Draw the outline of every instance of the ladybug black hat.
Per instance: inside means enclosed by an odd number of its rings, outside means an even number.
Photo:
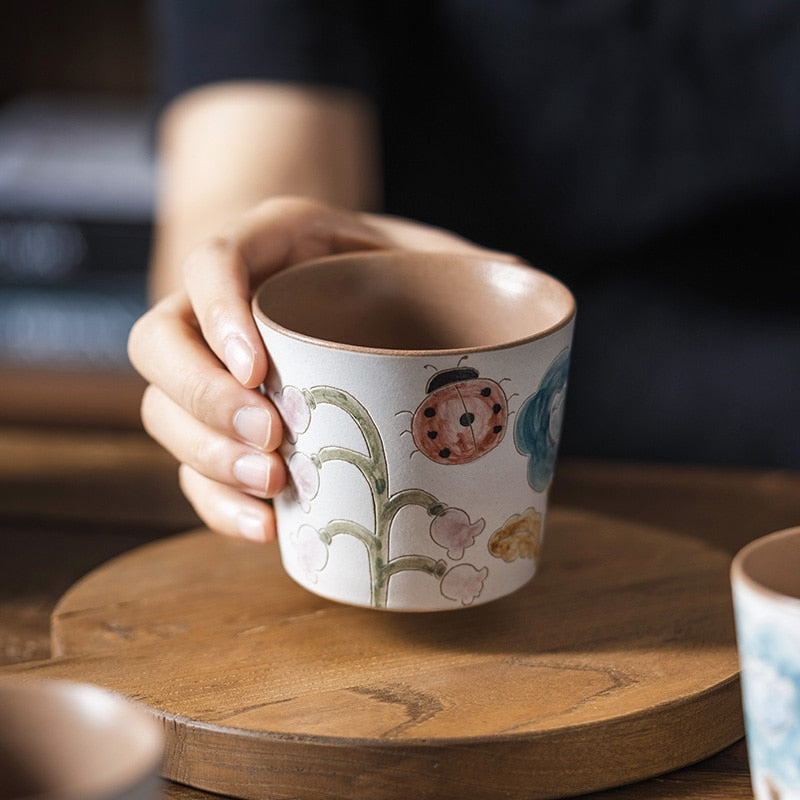
[[[479,374],[477,369],[469,367],[457,367],[439,372],[430,378],[427,385],[427,392],[428,394],[444,386],[454,383],[460,382],[477,378]]]

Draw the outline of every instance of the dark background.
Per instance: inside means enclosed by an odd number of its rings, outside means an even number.
[[[152,63],[147,2],[90,0],[0,2],[0,382],[3,386],[0,415],[10,418],[41,415],[46,423],[74,416],[67,406],[83,402],[70,391],[58,391],[58,400],[31,411],[26,385],[35,385],[52,371],[55,384],[65,376],[78,379],[86,372],[128,382],[133,376],[124,351],[128,328],[146,305],[146,264],[151,232],[152,111]]]

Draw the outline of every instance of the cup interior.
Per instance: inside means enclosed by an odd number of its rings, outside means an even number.
[[[553,277],[527,265],[453,253],[426,253],[402,251],[381,251],[327,257],[294,266],[273,275],[261,286],[254,299],[254,312],[264,323],[302,337],[356,349],[409,352],[454,351],[497,347],[536,338],[566,324],[575,313],[574,299],[568,289]]]
[[[733,568],[734,573],[754,587],[763,591],[800,600],[800,526],[765,536],[746,545],[735,558]]]
[[[31,798],[42,800],[80,797],[84,800],[109,800],[125,795],[141,783],[153,780],[153,791],[163,752],[162,734],[158,722],[147,712],[123,698],[94,686],[55,680],[27,680],[14,678],[0,680],[0,800]]]

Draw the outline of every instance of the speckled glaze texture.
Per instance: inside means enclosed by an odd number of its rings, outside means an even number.
[[[448,610],[479,604],[506,595],[528,582],[536,571],[542,546],[547,494],[554,470],[566,390],[574,311],[571,295],[559,283],[529,267],[442,255],[402,253],[325,259],[310,278],[280,273],[278,286],[265,285],[255,298],[254,313],[273,365],[263,390],[283,415],[289,486],[275,501],[283,565],[292,578],[310,591],[341,602],[375,608],[409,611]],[[350,272],[340,285],[327,280],[341,268]],[[329,310],[332,304],[350,306],[345,314]],[[551,306],[544,316],[536,316],[539,303]],[[290,307],[299,308],[296,330]]]
[[[740,662],[748,751],[753,789],[758,800],[800,800],[800,527],[766,536],[748,545],[736,556],[732,568],[732,582]]]

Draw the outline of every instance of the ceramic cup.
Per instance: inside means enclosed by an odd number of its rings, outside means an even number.
[[[279,272],[262,284],[253,301],[255,318],[271,358],[270,372],[264,390],[283,416],[285,434],[284,453],[290,474],[289,487],[275,501],[281,557],[286,570],[297,583],[324,597],[354,605],[408,611],[457,609],[493,600],[518,589],[532,578],[539,562],[548,489],[554,467],[564,405],[575,305],[569,290],[551,276],[528,266],[465,255],[385,251],[327,257]]]
[[[734,558],[731,575],[741,671],[741,678],[747,743],[753,789],[758,800],[798,800],[800,796],[800,527],[771,534],[748,544]]]
[[[160,792],[159,772],[163,755],[162,730],[155,717],[127,699],[94,686],[57,680],[2,678],[0,682],[0,800],[32,798],[43,800],[155,800]]]

